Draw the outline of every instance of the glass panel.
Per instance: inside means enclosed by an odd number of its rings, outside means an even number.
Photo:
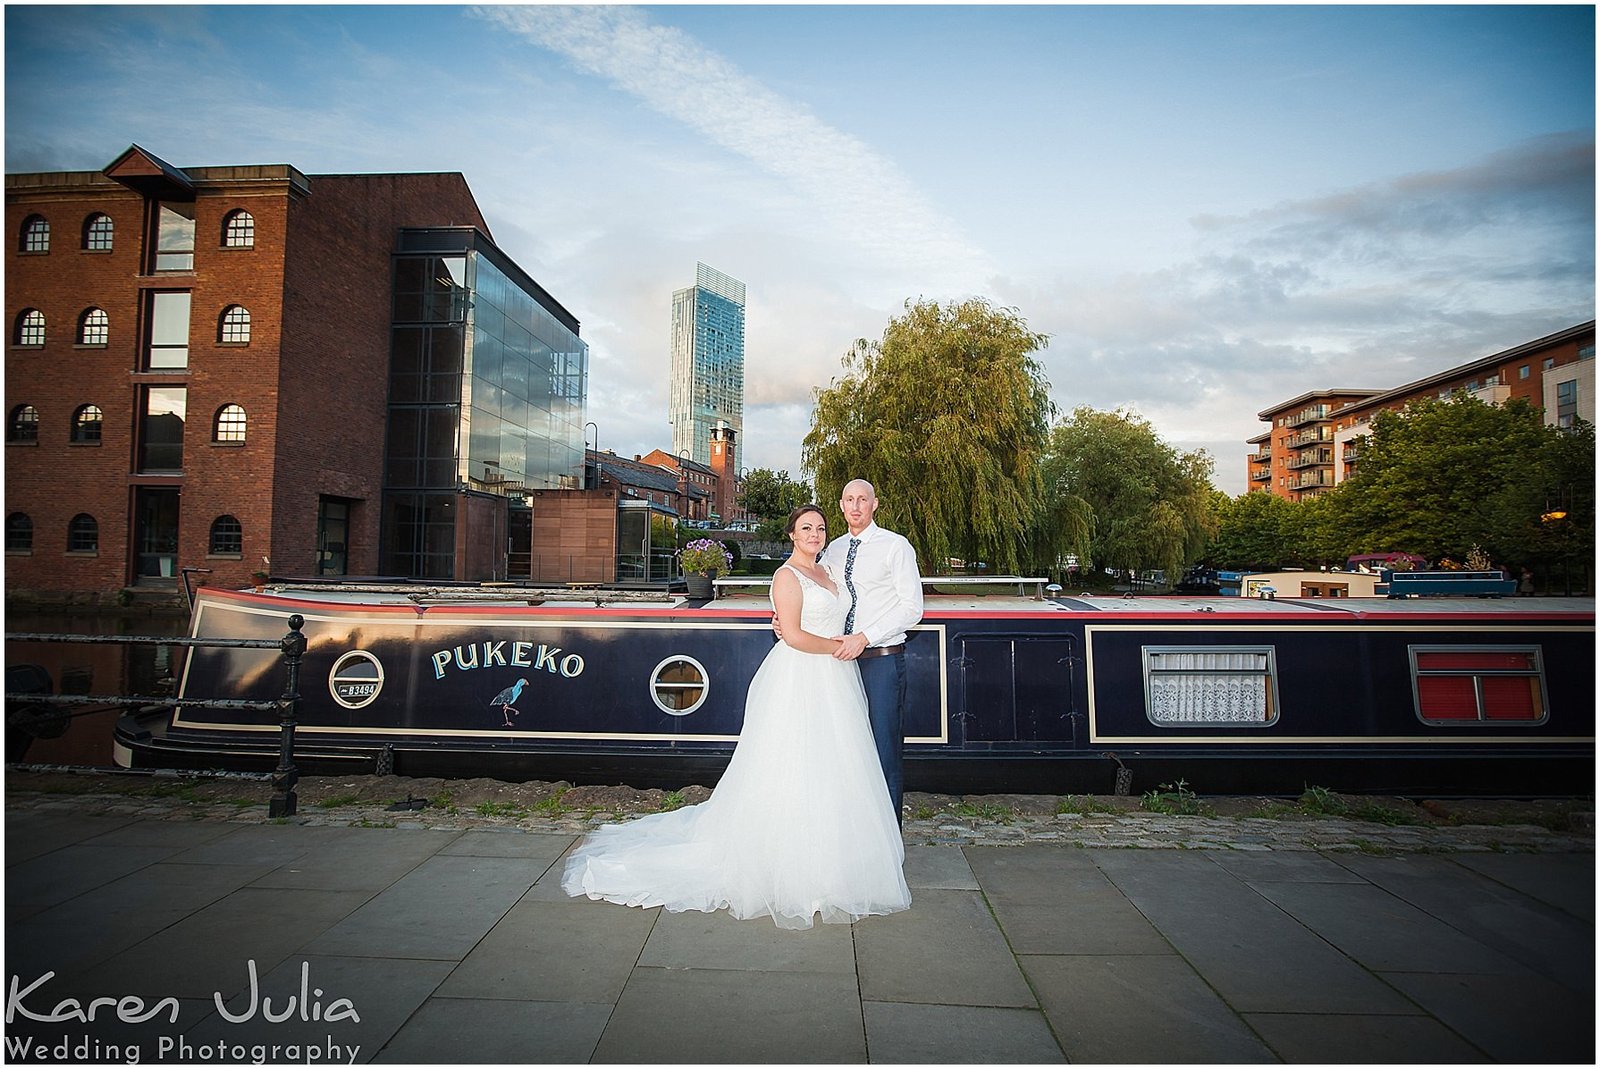
[[[1544,713],[1540,700],[1541,691],[1537,677],[1485,677],[1480,680],[1483,696],[1485,720],[1520,720],[1531,721],[1543,719]]]
[[[179,528],[179,491],[172,489],[139,488],[136,492],[135,509],[136,530],[135,534],[136,574],[142,578],[173,579],[176,575],[176,558]]]
[[[147,368],[186,368],[188,364],[188,348],[190,324],[191,294],[186,292],[158,292],[151,295],[151,313],[150,344],[147,362]]]
[[[1265,724],[1276,719],[1276,704],[1273,697],[1273,669],[1271,651],[1230,647],[1144,650],[1148,717],[1156,724],[1229,723]]]
[[[186,411],[186,387],[150,387],[145,392],[145,403],[140,436],[140,472],[181,472],[183,465],[183,435]]]
[[[194,203],[163,203],[160,207],[155,271],[185,271],[193,269],[195,241]]]
[[[1416,651],[1416,665],[1419,670],[1426,671],[1446,669],[1487,670],[1516,670],[1526,672],[1536,668],[1533,652],[1529,650],[1502,651],[1496,650],[1466,651],[1420,651]]]
[[[1478,705],[1473,678],[1465,676],[1432,676],[1419,678],[1416,684],[1421,715],[1428,720],[1478,720]]]

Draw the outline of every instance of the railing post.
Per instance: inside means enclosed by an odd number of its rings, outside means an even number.
[[[286,690],[283,696],[280,757],[272,778],[274,793],[269,803],[269,818],[292,817],[296,811],[296,786],[299,776],[293,755],[293,745],[300,697],[298,692],[301,660],[307,646],[307,640],[301,630],[305,621],[300,614],[289,616],[288,625],[290,630],[280,642],[286,669]]]

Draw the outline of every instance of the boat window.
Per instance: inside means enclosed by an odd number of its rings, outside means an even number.
[[[677,655],[666,659],[656,666],[651,676],[651,696],[658,708],[673,716],[683,716],[693,712],[703,704],[709,692],[709,674],[700,662],[685,655]]]
[[[1414,646],[1409,649],[1416,712],[1423,723],[1452,726],[1505,722],[1542,723],[1548,716],[1541,652],[1538,646]]]
[[[1198,724],[1258,727],[1273,724],[1278,716],[1275,658],[1272,646],[1190,646],[1142,646],[1147,715],[1152,723],[1165,726],[1186,726]]]

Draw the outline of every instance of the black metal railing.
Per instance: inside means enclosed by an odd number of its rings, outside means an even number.
[[[286,670],[286,686],[283,695],[275,700],[206,699],[119,695],[4,693],[8,711],[16,706],[47,705],[94,707],[79,713],[66,712],[67,717],[103,711],[106,706],[196,708],[277,712],[281,714],[279,763],[272,773],[273,795],[269,803],[269,818],[292,817],[297,808],[296,789],[299,773],[293,757],[294,739],[299,707],[299,674],[308,641],[302,632],[304,618],[296,613],[287,619],[289,630],[280,640],[168,637],[20,632],[5,634],[6,642],[151,645],[216,648],[280,650]]]

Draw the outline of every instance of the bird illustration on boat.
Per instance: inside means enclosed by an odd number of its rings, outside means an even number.
[[[516,709],[515,704],[524,688],[528,683],[527,678],[519,678],[512,686],[503,690],[490,701],[490,709],[499,708],[503,715],[505,727],[513,727],[513,714],[520,715],[520,710]]]

